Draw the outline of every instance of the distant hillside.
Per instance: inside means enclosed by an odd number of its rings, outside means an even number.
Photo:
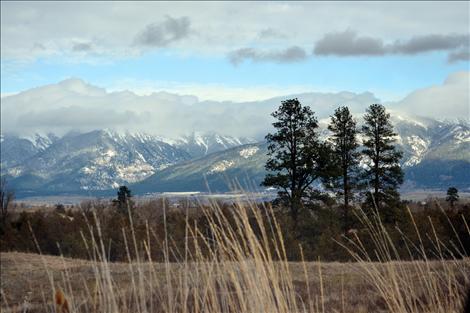
[[[249,180],[257,188],[265,174],[266,145],[262,143],[253,144],[251,139],[226,136],[215,133],[196,133],[174,139],[164,138],[143,133],[124,133],[108,130],[98,130],[86,133],[71,133],[60,138],[52,134],[23,137],[5,134],[1,138],[1,174],[9,180],[9,185],[17,190],[18,195],[50,195],[68,193],[83,194],[110,193],[120,185],[134,184],[136,191],[148,192],[169,191],[208,191],[207,184],[214,191],[228,191],[230,182],[236,180],[246,185]],[[462,189],[470,189],[470,126],[467,121],[443,122],[427,118],[405,116],[393,112],[392,120],[398,134],[397,142],[403,153],[402,165],[406,175],[406,189],[445,189],[452,184]],[[320,124],[320,135],[323,140],[328,137],[327,124],[329,119],[321,119]]]
[[[72,193],[86,193],[109,190],[124,184],[131,184],[142,180],[160,171],[169,166],[241,145],[250,141],[249,139],[224,136],[212,133],[208,134],[195,133],[191,135],[174,140],[142,133],[123,133],[107,130],[99,130],[86,133],[70,133],[60,138],[51,134],[46,136],[37,134],[30,138],[21,137],[12,135],[1,135],[1,174],[9,180],[8,184],[17,191],[18,196],[25,195]]]
[[[470,190],[470,126],[464,122],[445,123],[430,119],[420,118],[407,118],[394,114],[393,121],[398,135],[397,142],[404,155],[401,163],[405,173],[406,188],[437,189],[445,190],[450,186],[455,186],[462,190]],[[244,188],[258,188],[266,173],[264,168],[267,158],[267,145],[262,143],[247,145],[212,154],[202,158],[171,166],[160,172],[132,186],[138,192],[187,191],[208,191],[208,187],[211,191],[231,191],[233,181],[241,181]],[[323,127],[320,137],[326,138],[329,133],[325,130],[327,121],[323,120],[319,122]],[[256,152],[245,158],[242,155],[246,148]]]
[[[141,182],[130,186],[136,193],[174,191],[201,191],[224,192],[233,190],[240,186],[244,189],[253,190],[253,188],[259,188],[260,181],[264,178],[265,172],[264,168],[267,158],[267,145],[263,143],[245,145],[219,152],[214,153],[200,159],[189,161],[169,167]]]
[[[199,158],[215,152],[221,151],[238,146],[250,143],[255,143],[256,141],[252,139],[242,137],[240,138],[230,136],[226,136],[215,133],[203,133],[193,132],[192,134],[178,138],[174,143],[175,146],[185,151],[193,158]]]

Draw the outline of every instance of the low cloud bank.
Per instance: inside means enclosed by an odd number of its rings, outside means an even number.
[[[371,92],[357,93],[348,92],[330,93],[306,93],[277,97],[261,101],[243,102],[215,101],[201,101],[196,97],[160,92],[144,96],[140,96],[128,91],[112,92],[90,85],[79,79],[70,79],[58,83],[37,88],[2,98],[1,120],[3,133],[30,134],[36,132],[50,132],[61,134],[76,130],[81,131],[108,128],[120,130],[141,131],[171,137],[195,131],[209,132],[213,131],[228,135],[262,138],[271,127],[272,119],[270,115],[284,99],[296,97],[304,104],[310,106],[319,118],[329,117],[338,105],[348,105],[353,113],[363,113],[366,107],[373,103],[380,103],[382,99],[377,99]],[[416,90],[400,101],[384,103],[390,108],[412,114],[442,119],[469,119],[469,72],[458,72],[449,76],[443,84]]]

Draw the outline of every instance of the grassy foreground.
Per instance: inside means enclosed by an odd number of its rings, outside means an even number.
[[[463,254],[450,260],[438,257],[448,248],[436,237],[437,260],[430,260],[424,251],[419,261],[398,261],[394,244],[378,218],[362,216],[375,245],[375,256],[366,255],[359,237],[339,249],[347,249],[355,259],[354,263],[287,262],[282,233],[271,209],[254,205],[244,205],[229,215],[215,205],[206,212],[210,225],[210,234],[201,234],[196,225],[187,225],[184,254],[172,249],[172,238],[168,235],[163,248],[166,260],[162,263],[152,262],[150,250],[152,246],[151,229],[147,241],[138,244],[133,234],[129,239],[123,231],[129,263],[108,263],[105,241],[101,238],[100,223],[97,219],[89,224],[90,240],[83,239],[89,253],[89,260],[79,260],[33,254],[1,253],[1,312],[160,312],[170,313],[231,312],[235,313],[354,312],[436,312],[449,313],[462,311],[465,290],[470,286],[470,260]],[[421,249],[419,243],[410,243],[410,249]],[[170,256],[180,261],[170,263]],[[228,224],[228,218],[236,222]]]
[[[53,291],[48,275],[52,275],[56,287],[65,290],[69,288],[73,291],[74,303],[78,308],[92,307],[93,298],[89,293],[93,294],[96,282],[95,277],[95,264],[89,261],[34,254],[18,253],[1,253],[1,268],[2,312],[35,312],[53,311]],[[292,262],[288,265],[296,295],[300,298],[307,299],[309,289],[313,303],[313,312],[347,312],[388,312],[387,305],[381,294],[367,278],[364,267],[375,267],[383,272],[390,264],[372,263],[368,264],[350,263],[323,263],[311,262],[304,264],[297,262]],[[114,263],[109,265],[109,269],[116,291],[121,295],[131,296],[133,292],[132,279],[128,263]],[[442,271],[443,267],[450,268],[457,271],[461,282],[465,279],[464,275],[470,276],[470,265],[468,260],[443,264],[436,261],[430,263],[430,271],[436,275]],[[143,270],[144,276],[153,275],[164,282],[166,275],[166,266],[162,264],[147,264],[140,264]],[[415,275],[418,280],[420,275],[416,270],[416,265],[411,262],[403,262],[392,264],[405,268]],[[171,271],[175,273],[184,269],[179,264],[172,264]],[[424,290],[415,290],[416,294],[426,302]],[[459,312],[459,299],[455,299],[455,312]],[[248,296],[253,291],[245,290]],[[135,276],[138,270],[133,266]],[[48,274],[44,266],[49,270]],[[418,289],[420,284],[416,282]]]

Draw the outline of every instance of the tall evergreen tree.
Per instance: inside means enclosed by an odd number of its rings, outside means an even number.
[[[126,186],[120,186],[117,192],[117,199],[113,199],[113,203],[117,208],[119,212],[126,213],[132,208],[132,203],[131,199],[132,197],[131,190]]]
[[[367,110],[364,119],[364,123],[362,131],[365,138],[363,142],[366,168],[364,173],[365,175],[365,181],[373,191],[367,194],[366,203],[370,206],[375,205],[385,222],[391,222],[396,221],[400,197],[397,189],[403,182],[404,175],[399,163],[402,156],[402,152],[397,150],[394,144],[396,139],[396,134],[390,121],[390,114],[386,112],[385,107],[379,104],[372,104]]]
[[[450,203],[451,207],[454,208],[454,203],[458,201],[459,200],[458,189],[454,187],[449,187],[447,191],[447,194],[446,201]]]
[[[343,197],[343,211],[342,222],[343,230],[347,230],[350,226],[349,215],[349,207],[350,203],[354,198],[354,193],[358,186],[358,179],[359,171],[358,167],[360,154],[358,151],[357,130],[356,123],[347,107],[340,107],[336,109],[327,128],[333,133],[329,139],[334,155],[334,159],[337,171],[337,176],[333,178],[329,185],[331,189],[335,190],[339,196]]]
[[[325,147],[320,143],[317,132],[318,124],[314,114],[309,107],[302,106],[298,99],[289,99],[291,100],[282,101],[280,107],[272,115],[276,120],[273,124],[276,132],[265,137],[268,143],[268,154],[269,158],[265,166],[268,173],[261,185],[275,187],[278,191],[278,200],[288,206],[290,210],[290,214],[296,228],[299,211],[307,198],[313,182],[322,175],[323,168]]]

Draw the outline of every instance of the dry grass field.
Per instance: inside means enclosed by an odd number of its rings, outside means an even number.
[[[2,312],[43,312],[48,308],[53,308],[53,292],[49,274],[53,276],[54,286],[63,290],[72,289],[78,306],[85,306],[80,302],[92,301],[92,297],[86,294],[85,290],[93,290],[96,280],[93,262],[52,256],[42,256],[37,254],[15,253],[1,253],[1,272]],[[324,306],[325,312],[388,312],[385,301],[380,293],[364,271],[364,266],[377,267],[382,271],[386,270],[387,264],[332,263],[310,262],[304,265],[299,262],[290,262],[289,267],[295,291],[301,299],[308,299],[308,290],[314,302],[313,306],[315,311],[322,312]],[[129,268],[129,264],[122,263],[109,264],[109,269],[116,288],[124,294],[132,294],[132,275]],[[470,260],[457,262],[450,262],[444,265],[440,262],[432,262],[430,270],[437,275],[444,270],[444,266],[459,269],[459,281],[463,282],[465,275],[470,276]],[[162,281],[166,281],[165,272],[167,267],[163,264],[141,264],[145,276],[149,275],[155,268],[158,276]],[[411,272],[416,269],[415,263],[403,262],[399,265],[406,268]],[[174,272],[183,270],[180,264],[172,264],[170,269]],[[414,273],[419,281],[419,270]],[[419,296],[425,297],[424,293]]]
[[[396,247],[379,219],[363,217],[375,245],[375,256],[366,255],[359,238],[342,247],[338,244],[338,249],[347,249],[356,261],[352,263],[287,262],[282,232],[269,207],[267,216],[262,214],[257,205],[240,207],[229,216],[236,222],[227,223],[227,215],[217,206],[212,207],[207,215],[210,225],[211,237],[204,236],[197,228],[187,227],[184,254],[177,256],[178,262],[170,262],[170,256],[176,252],[171,247],[171,238],[166,238],[163,250],[165,262],[152,262],[150,251],[152,247],[150,239],[139,244],[133,232],[130,238],[123,232],[129,262],[119,263],[109,262],[98,219],[90,227],[91,242],[84,241],[90,257],[88,261],[60,257],[10,252],[1,254],[1,312],[65,312],[186,313],[271,313],[324,312],[462,313],[465,291],[470,285],[470,258],[458,255],[453,259],[440,258],[433,260],[428,258],[418,242],[409,248],[424,252],[418,261],[397,261]],[[446,249],[446,245],[437,239],[436,246],[440,253]],[[65,307],[54,302],[63,303],[62,292],[67,302]],[[93,227],[98,231],[98,237],[94,237]],[[57,301],[57,291],[62,299]]]

